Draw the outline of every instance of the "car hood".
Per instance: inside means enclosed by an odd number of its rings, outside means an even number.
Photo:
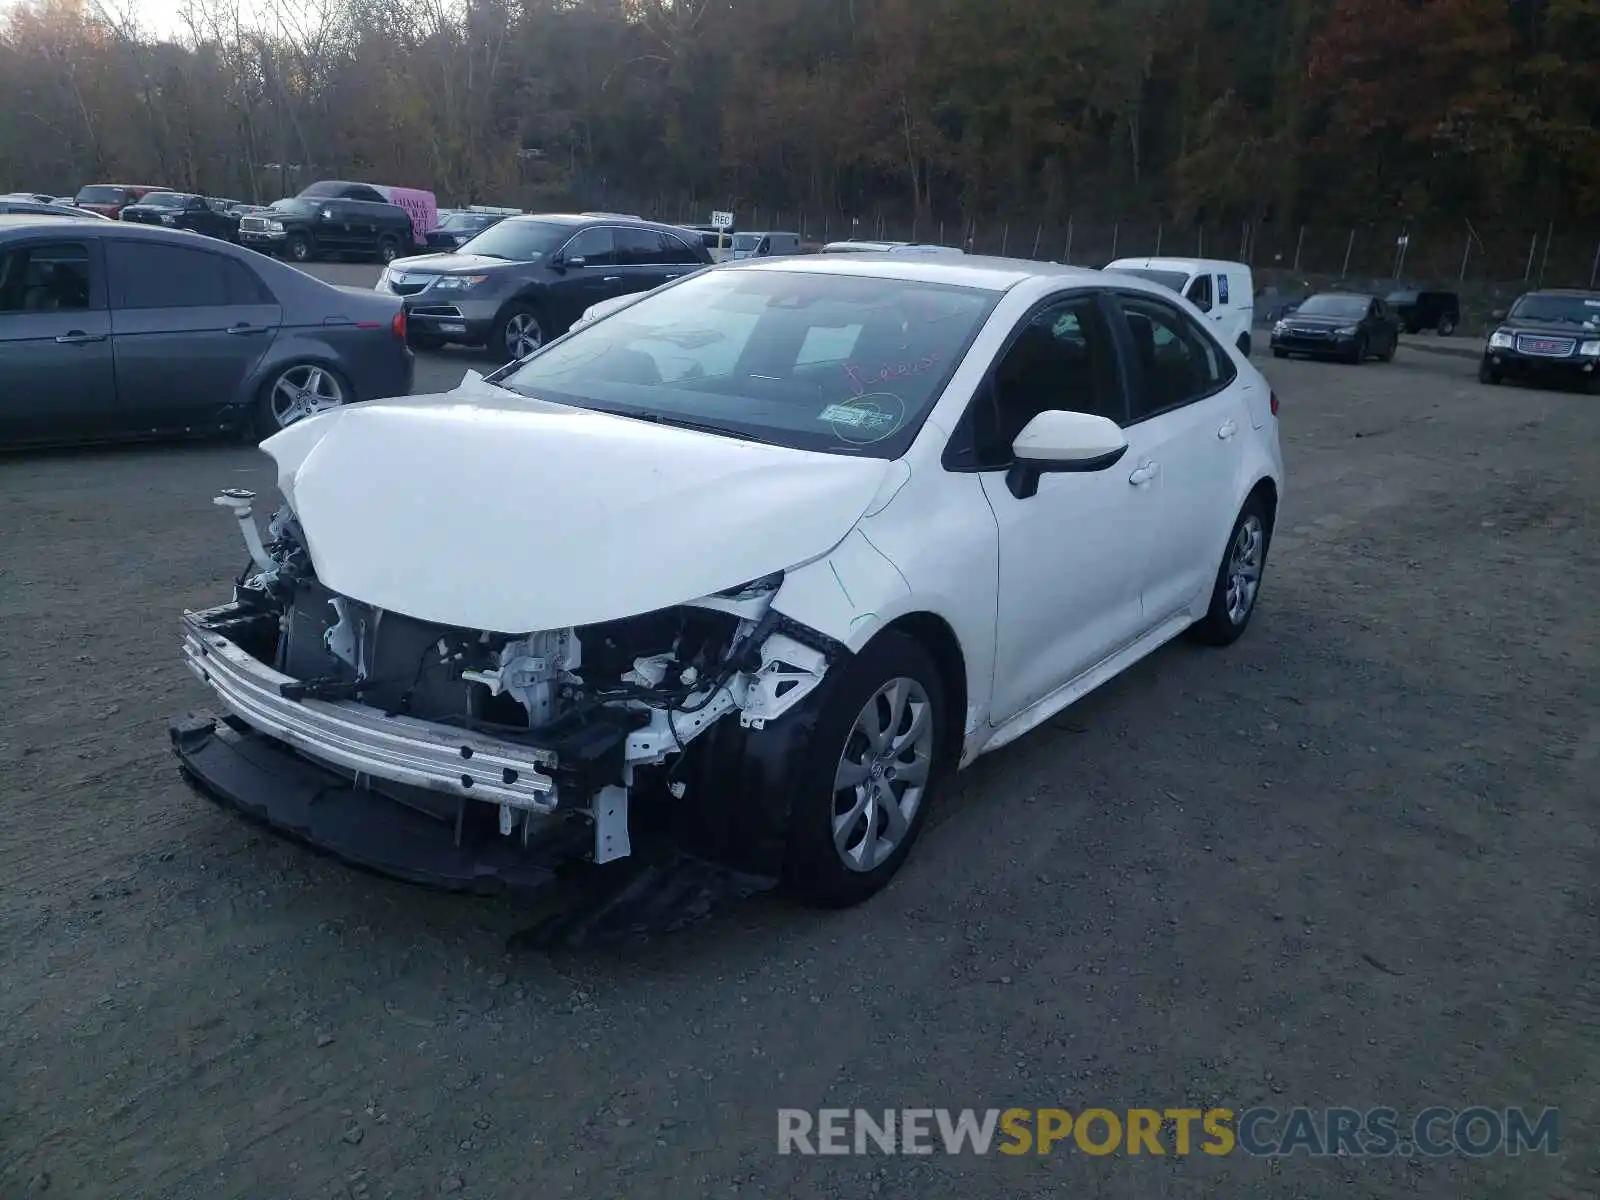
[[[356,404],[301,421],[261,443],[277,464],[280,487],[295,512],[320,581],[341,594],[420,620],[512,634],[615,620],[689,601],[819,558],[848,534],[889,476],[889,461],[787,449],[518,397],[470,377],[454,393]]]
[[[1364,319],[1359,316],[1344,317],[1311,315],[1302,315],[1297,312],[1288,314],[1281,319],[1291,328],[1319,329],[1318,330],[1341,328],[1357,325]]]
[[[439,253],[408,257],[395,260],[391,265],[391,273],[414,273],[437,274],[463,272],[478,272],[505,268],[516,265],[504,259],[478,255],[453,253]]]
[[[1499,329],[1514,333],[1557,338],[1571,338],[1579,341],[1600,339],[1600,328],[1585,328],[1579,325],[1555,321],[1508,318],[1500,323]]]

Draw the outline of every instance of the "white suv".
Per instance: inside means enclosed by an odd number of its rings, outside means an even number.
[[[830,906],[861,900],[885,884],[909,853],[940,783],[954,770],[1024,734],[1183,631],[1218,646],[1238,638],[1253,614],[1284,484],[1274,397],[1265,379],[1180,296],[1136,278],[1009,260],[914,256],[764,260],[702,270],[449,395],[372,402],[313,416],[266,440],[286,502],[261,539],[244,494],[218,497],[240,515],[253,561],[229,605],[186,616],[186,657],[233,719],[173,731],[191,778],[258,817],[368,866],[461,888],[525,882],[553,852],[603,862],[626,856],[645,828]]]

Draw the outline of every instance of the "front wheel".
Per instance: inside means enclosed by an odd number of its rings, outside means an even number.
[[[305,418],[349,402],[353,394],[343,379],[330,368],[318,364],[302,363],[283,368],[273,374],[264,385],[259,396],[254,423],[256,435],[265,438]]]
[[[1440,337],[1449,337],[1453,335],[1457,326],[1454,318],[1446,316],[1440,318],[1437,325],[1437,332]]]
[[[1247,358],[1250,356],[1252,347],[1251,337],[1249,333],[1240,334],[1237,344],[1239,351]]]
[[[1353,365],[1361,365],[1365,363],[1369,355],[1369,344],[1365,335],[1360,335],[1356,343],[1350,360]]]
[[[787,890],[802,901],[822,907],[846,907],[863,901],[885,887],[906,859],[925,822],[931,794],[944,769],[945,688],[934,661],[917,641],[892,631],[877,637],[858,655],[837,664],[838,677],[807,701],[819,705],[809,737],[795,753],[783,879]],[[803,706],[789,717],[802,718]]]
[[[314,248],[309,238],[303,234],[296,233],[290,235],[284,242],[283,251],[284,257],[294,263],[305,263],[311,261],[314,256]]]
[[[545,333],[537,313],[528,305],[517,303],[503,313],[497,325],[497,337],[491,348],[506,361],[520,360],[541,347],[545,339]]]
[[[1499,371],[1485,362],[1480,365],[1478,376],[1480,383],[1488,385],[1500,385],[1502,377]]]
[[[1213,646],[1229,646],[1243,634],[1253,614],[1263,576],[1270,539],[1271,516],[1260,496],[1251,496],[1238,514],[1214,582],[1214,586],[1207,614],[1188,631],[1194,639]]]
[[[399,243],[394,237],[385,236],[379,239],[377,250],[378,261],[386,265],[394,261],[399,255]]]
[[[1290,356],[1288,350],[1280,348],[1274,348],[1273,351],[1274,357],[1278,359],[1286,359]]]
[[[1396,336],[1378,357],[1380,362],[1387,363],[1393,362],[1397,352],[1398,346],[1398,336]]]

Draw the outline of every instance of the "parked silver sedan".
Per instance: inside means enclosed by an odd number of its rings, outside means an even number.
[[[87,214],[81,219],[33,215],[0,215],[0,445],[70,442],[238,431],[260,437],[328,407],[409,393],[414,367],[399,299],[373,292],[341,290],[263,255],[185,231],[102,220]]]

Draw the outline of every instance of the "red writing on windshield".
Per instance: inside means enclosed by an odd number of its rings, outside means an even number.
[[[942,361],[942,355],[928,354],[917,359],[890,363],[874,368],[864,368],[852,363],[845,364],[843,369],[850,380],[857,396],[865,395],[872,391],[879,390],[882,384],[918,375],[934,368]]]

